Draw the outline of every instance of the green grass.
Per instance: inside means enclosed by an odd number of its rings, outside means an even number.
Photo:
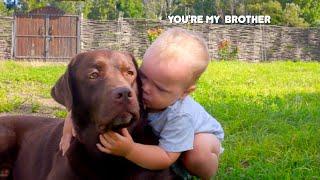
[[[193,96],[199,102],[215,117],[220,121],[225,131],[225,140],[223,144],[225,151],[221,157],[220,166],[217,178],[224,179],[244,178],[249,179],[282,179],[293,178],[320,179],[320,173],[320,64],[313,62],[309,63],[297,62],[280,62],[251,64],[238,62],[213,62],[199,81],[197,91]]]
[[[293,62],[249,63],[233,61],[235,62],[212,62],[205,73],[200,79],[196,91],[192,96],[206,108],[222,125],[225,131],[224,152],[221,156],[218,173],[216,179],[320,179],[320,63],[312,62]],[[48,65],[34,66],[27,63],[21,63],[0,61],[0,112],[12,112],[28,101],[34,99],[29,97],[50,98],[50,89],[58,78],[65,70],[65,65]],[[41,101],[32,103],[31,112],[41,112]],[[59,109],[53,112],[53,116],[62,117],[66,116],[64,110]]]
[[[0,61],[0,112],[10,112],[31,101],[31,112],[37,112],[39,108],[38,99],[46,99],[51,98],[50,94],[50,90],[54,83],[65,70],[65,66],[61,64],[54,64],[50,63],[46,64],[33,62],[34,63],[7,61]]]

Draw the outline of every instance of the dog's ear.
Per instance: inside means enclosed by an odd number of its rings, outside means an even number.
[[[141,117],[144,119],[146,118],[147,114],[145,109],[144,106],[142,99],[142,92],[143,94],[142,87],[142,83],[140,75],[139,67],[137,62],[135,58],[131,53],[126,53],[130,56],[135,67],[137,72],[137,80],[138,98],[139,104]]]
[[[70,62],[67,68],[65,73],[63,74],[52,88],[51,91],[51,95],[55,101],[56,101],[62,105],[63,105],[68,109],[66,110],[70,111],[72,107],[73,98],[72,100],[72,94],[70,81],[71,67],[73,65],[76,58],[75,56]]]

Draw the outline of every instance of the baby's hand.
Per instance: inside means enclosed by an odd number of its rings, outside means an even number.
[[[133,148],[134,144],[134,142],[131,136],[126,128],[122,128],[124,129],[121,129],[121,134],[111,131],[108,132],[103,134],[104,135],[99,135],[100,140],[101,144],[97,144],[97,148],[101,151],[106,153],[116,155],[125,157],[130,153]]]
[[[69,134],[63,134],[63,136],[61,138],[59,146],[59,149],[62,150],[62,155],[64,156],[66,152],[69,148],[72,136],[72,133],[67,133]]]
[[[68,113],[64,123],[63,132],[60,142],[59,147],[60,150],[62,150],[62,155],[64,155],[67,151],[70,145],[70,143],[72,136],[76,136],[76,134],[73,127],[71,116],[71,111],[69,112]]]

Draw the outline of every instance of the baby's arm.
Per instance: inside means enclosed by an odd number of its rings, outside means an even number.
[[[177,160],[180,155],[180,153],[166,152],[165,150],[158,146],[152,145],[147,145],[136,143],[134,143],[134,146],[131,151],[126,157],[129,160],[144,168],[152,170],[156,170],[168,168],[171,165]]]
[[[59,147],[62,151],[63,156],[68,149],[70,145],[70,143],[72,136],[76,136],[75,135],[73,128],[72,120],[71,115],[71,111],[67,113],[67,116],[64,122],[63,133],[60,142]]]
[[[154,170],[164,169],[167,168],[177,160],[181,153],[171,152],[167,152],[159,146],[151,145],[146,145],[134,142],[131,137],[127,129],[122,129],[122,135],[111,131],[104,134],[105,135],[100,135],[100,140],[102,145],[97,144],[98,149],[106,153],[122,156],[140,166],[147,169]]]

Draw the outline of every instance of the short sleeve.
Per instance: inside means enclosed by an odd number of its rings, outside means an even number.
[[[167,121],[160,133],[160,135],[159,146],[168,152],[183,152],[188,150],[193,149],[194,133],[194,128],[192,122],[191,116],[188,114],[174,114],[170,116],[169,116]]]

